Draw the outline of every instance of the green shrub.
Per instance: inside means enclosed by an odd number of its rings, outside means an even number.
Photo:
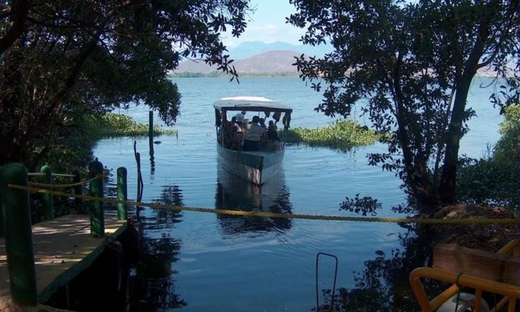
[[[498,161],[506,163],[512,162],[518,165],[518,161],[520,141],[520,105],[512,105],[505,108],[504,121],[501,123],[499,132],[502,136],[498,141],[493,151],[493,158]]]
[[[282,132],[282,136],[286,142],[291,143],[306,144],[310,146],[323,147],[328,147],[333,149],[348,150],[355,146],[370,145],[379,139],[379,136],[373,131],[366,127],[362,127],[352,120],[340,120],[342,121],[337,121],[326,127],[319,127],[315,129],[296,128]]]
[[[501,136],[494,148],[490,158],[477,160],[475,159],[465,158],[461,160],[461,164],[458,170],[457,183],[457,194],[459,201],[471,204],[498,205],[513,209],[519,207],[519,195],[520,190],[519,181],[519,165],[520,145],[519,141],[520,129],[520,111],[518,105],[512,105],[505,109],[504,121],[501,125],[500,130]]]
[[[515,209],[518,205],[518,162],[515,168],[491,158],[492,159],[467,159],[463,161],[463,165],[460,167],[457,182],[457,192],[459,201],[469,204],[495,205]]]
[[[147,124],[141,124],[133,120],[130,116],[121,114],[108,113],[104,115],[91,115],[85,118],[83,122],[83,126],[86,132],[95,137],[113,137],[128,136],[132,137],[137,136],[143,136],[148,135],[148,131],[149,129]],[[177,132],[174,130],[164,129],[157,125],[154,125],[154,135],[172,135]]]

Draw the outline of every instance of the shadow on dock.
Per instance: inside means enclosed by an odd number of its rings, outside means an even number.
[[[0,237],[0,312],[9,311],[57,311],[61,309],[71,311],[127,311],[129,272],[138,251],[138,231],[134,224],[131,220],[118,220],[116,216],[110,215],[105,215],[105,236],[100,238],[93,238],[90,232],[90,220],[87,214],[70,214],[50,221],[46,221],[33,225],[33,237],[34,261],[38,298],[38,306],[27,308],[16,307],[13,303],[10,293],[10,280],[5,247],[5,239]]]

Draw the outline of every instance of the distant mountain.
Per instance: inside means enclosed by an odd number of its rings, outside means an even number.
[[[271,51],[295,51],[301,54],[305,54],[311,56],[322,56],[326,53],[332,51],[332,48],[329,46],[317,46],[317,47],[302,45],[295,45],[284,42],[265,43],[260,41],[247,41],[249,42],[244,42],[237,46],[233,48],[229,48],[229,53],[232,58],[238,60],[245,59],[258,54]]]
[[[234,48],[229,49],[230,57],[235,60],[233,64],[239,73],[257,73],[261,74],[284,73],[297,73],[296,68],[292,65],[295,61],[294,57],[303,54],[310,56],[322,56],[331,51],[331,47],[316,47],[300,45],[295,45],[284,42],[265,43],[260,41],[245,42]],[[174,73],[194,73],[207,74],[218,70],[216,66],[210,67],[202,60],[188,60],[181,63]]]
[[[320,57],[331,50],[326,47],[311,47],[300,45],[294,45],[284,42],[266,43],[258,41],[250,41],[241,44],[235,48],[230,49],[229,54],[235,61],[232,63],[235,67],[238,73],[257,74],[270,74],[281,73],[298,75],[296,67],[292,65],[295,61],[295,56],[299,57],[302,53],[308,56],[316,56]],[[217,66],[210,67],[201,59],[189,60],[180,63],[178,68],[173,72],[177,74],[188,73],[208,74],[212,72],[217,72]],[[481,69],[477,72],[481,76],[494,76],[496,73],[487,69]]]
[[[263,74],[282,73],[297,74],[296,67],[292,65],[295,61],[295,56],[300,56],[302,53],[295,51],[288,51],[271,51],[262,53],[246,58],[247,59],[236,60],[232,63],[235,67],[238,73],[254,73]],[[181,62],[175,73],[195,73],[208,74],[214,71],[217,71],[217,66],[209,66],[201,59]]]

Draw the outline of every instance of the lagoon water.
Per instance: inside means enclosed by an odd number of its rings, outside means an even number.
[[[377,260],[392,258],[392,252],[403,248],[400,236],[407,231],[397,224],[381,223],[233,217],[211,213],[167,211],[145,207],[139,213],[142,226],[143,246],[140,265],[133,272],[131,311],[311,311],[316,305],[316,286],[319,292],[319,303],[324,304],[323,290],[332,289],[334,277],[334,258],[320,255],[318,287],[316,283],[316,262],[318,253],[324,252],[338,257],[337,287],[349,290],[368,288],[366,280],[360,280],[369,264]],[[300,214],[357,216],[339,209],[345,197],[371,196],[383,205],[377,216],[397,216],[390,207],[404,203],[405,196],[399,186],[401,181],[392,174],[367,165],[366,153],[384,151],[385,146],[379,144],[358,148],[346,153],[320,148],[292,145],[287,148],[282,171],[278,177],[261,188],[253,187],[220,170],[217,163],[213,103],[217,98],[239,95],[255,95],[268,97],[293,107],[292,127],[313,128],[326,125],[335,120],[313,110],[321,100],[321,96],[296,77],[243,77],[238,84],[226,78],[178,78],[174,80],[182,94],[181,114],[173,128],[178,131],[178,136],[162,136],[155,138],[154,153],[150,156],[147,137],[107,139],[98,142],[93,152],[105,166],[115,171],[119,166],[128,168],[129,199],[136,199],[137,167],[133,150],[134,140],[141,157],[141,168],[144,184],[143,201],[202,208],[256,210]],[[484,155],[488,144],[494,144],[499,137],[498,127],[502,119],[487,99],[493,90],[478,88],[488,79],[478,78],[472,88],[468,103],[478,115],[469,122],[470,131],[461,141],[461,153],[477,158]],[[141,122],[148,123],[148,109],[139,105],[125,112]],[[363,125],[366,121],[356,111],[354,117]],[[383,276],[378,276],[383,286],[389,281]],[[369,310],[360,303],[360,311]],[[160,123],[156,115],[155,122]]]

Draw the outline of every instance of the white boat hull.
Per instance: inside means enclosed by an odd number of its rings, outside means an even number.
[[[218,144],[217,145],[219,161],[223,168],[235,175],[245,180],[261,186],[268,181],[279,171],[282,166],[284,152],[284,148],[278,151],[240,151],[227,149]]]

